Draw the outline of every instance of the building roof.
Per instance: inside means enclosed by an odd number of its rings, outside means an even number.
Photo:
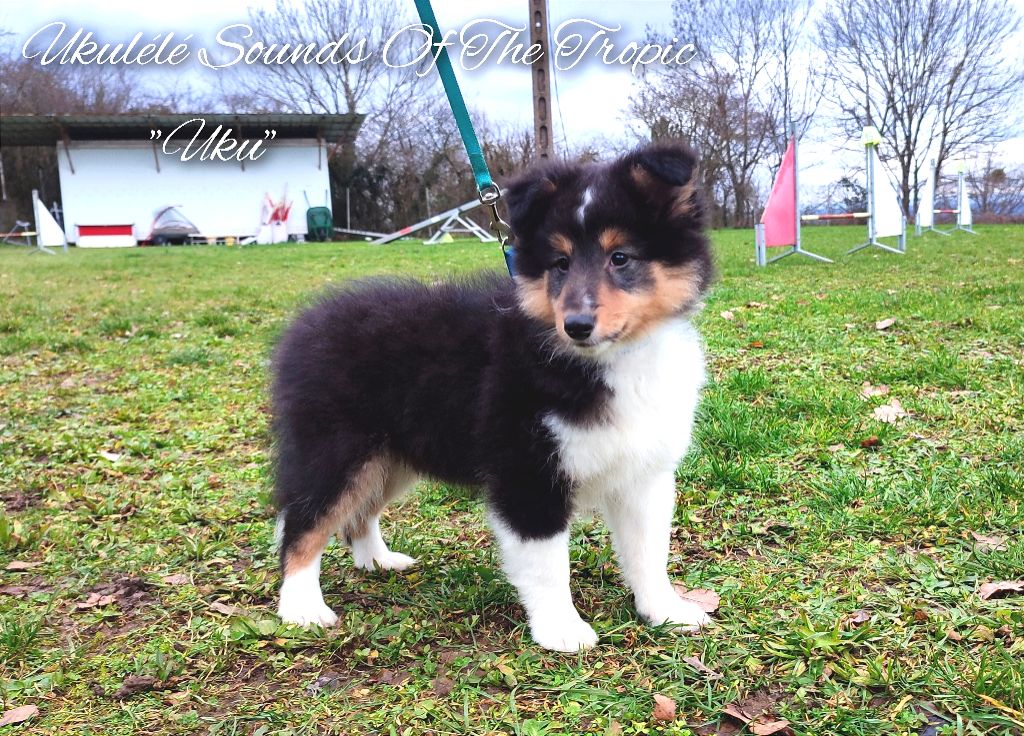
[[[364,118],[363,114],[222,114],[182,113],[178,114],[106,114],[100,115],[82,114],[60,115],[0,115],[0,146],[49,146],[61,141],[99,141],[122,140],[150,141],[150,130],[159,129],[166,134],[181,124],[195,118],[203,118],[207,123],[207,129],[211,132],[219,125],[232,128],[235,136],[241,138],[263,138],[265,129],[277,130],[277,139],[319,138],[331,143],[350,143],[355,137]]]

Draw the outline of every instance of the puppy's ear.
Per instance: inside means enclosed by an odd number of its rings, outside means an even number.
[[[557,164],[532,169],[519,176],[506,187],[504,197],[508,210],[510,227],[517,239],[527,237],[541,224],[560,193],[565,193],[571,184],[578,176],[578,168]]]
[[[616,165],[618,175],[641,201],[662,217],[679,222],[690,220],[699,225],[703,222],[704,208],[700,195],[698,182],[699,162],[695,151],[680,143],[660,143],[639,148],[622,158]]]

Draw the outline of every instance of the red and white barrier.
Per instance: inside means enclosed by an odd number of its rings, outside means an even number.
[[[868,207],[868,212],[811,215],[799,216],[797,148],[795,132],[791,138],[759,224],[755,226],[755,252],[757,264],[761,267],[790,255],[800,254],[831,264],[831,260],[803,249],[801,245],[800,223],[804,221],[827,220],[841,220],[863,218],[867,220],[868,240],[847,252],[852,253],[870,246],[897,253],[905,252],[905,222],[896,187],[878,157],[877,147],[882,139],[874,127],[868,126],[863,130]],[[784,247],[789,249],[774,258],[767,258],[767,248]],[[884,243],[878,238],[898,237],[896,248]]]
[[[958,172],[957,191],[957,205],[955,209],[938,209],[934,208],[935,192],[935,180],[936,174],[934,158],[930,163],[920,195],[915,221],[915,233],[918,237],[925,231],[931,231],[946,236],[957,230],[976,234],[972,227],[973,222],[970,201],[965,172],[962,164]],[[956,214],[956,225],[950,230],[942,230],[936,227],[934,218],[934,214]]]
[[[755,247],[757,265],[763,266],[790,255],[799,254],[830,263],[829,259],[802,249],[800,239],[800,223],[798,186],[797,141],[794,129],[789,142],[759,224],[755,225]],[[768,247],[785,247],[786,251],[770,259],[766,258]]]

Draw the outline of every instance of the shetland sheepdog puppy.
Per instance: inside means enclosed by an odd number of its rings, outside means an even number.
[[[333,534],[349,547],[357,568],[402,571],[417,561],[388,547],[379,529],[381,510],[423,477],[480,487],[507,578],[516,587],[535,643],[552,650],[575,651],[593,646],[598,636],[577,611],[570,595],[568,542],[572,520],[578,513],[599,513],[608,526],[621,571],[643,619],[686,631],[697,630],[709,620],[700,607],[677,596],[667,573],[677,466],[687,449],[705,370],[700,338],[689,321],[710,282],[712,269],[694,153],[680,145],[648,145],[606,165],[549,164],[532,170],[508,186],[506,196],[515,250],[516,278],[495,274],[431,284],[393,278],[356,282],[328,294],[293,321],[278,344],[273,363],[272,407],[276,449],[276,492],[282,572],[279,615],[285,622],[331,626],[338,618],[325,603],[319,582],[322,552]]]

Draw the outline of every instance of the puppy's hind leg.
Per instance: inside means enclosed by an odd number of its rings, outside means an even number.
[[[402,495],[416,483],[418,476],[400,461],[383,461],[379,466],[380,478],[369,478],[368,482],[376,483],[380,489],[380,493],[368,494],[366,503],[343,530],[344,536],[350,545],[355,566],[370,571],[375,569],[388,570],[404,570],[415,564],[417,560],[407,555],[389,550],[381,534],[379,520],[384,504]]]
[[[306,626],[317,624],[325,627],[335,625],[337,617],[324,601],[320,585],[320,567],[322,554],[330,534],[321,523],[306,529],[289,529],[289,524],[296,525],[290,518],[297,515],[282,511],[279,523],[281,530],[281,555],[284,580],[281,587],[278,614],[284,622]]]
[[[381,478],[380,459],[374,458],[360,466],[338,458],[337,447],[327,442],[319,452],[315,446],[307,446],[297,450],[291,445],[283,447],[278,465],[278,494],[282,509],[279,525],[280,550],[283,575],[278,612],[283,621],[305,626],[315,624],[330,626],[337,622],[337,617],[324,601],[320,585],[320,565],[323,551],[330,537],[360,515],[363,509],[378,503],[383,490],[381,484],[374,480]]]

